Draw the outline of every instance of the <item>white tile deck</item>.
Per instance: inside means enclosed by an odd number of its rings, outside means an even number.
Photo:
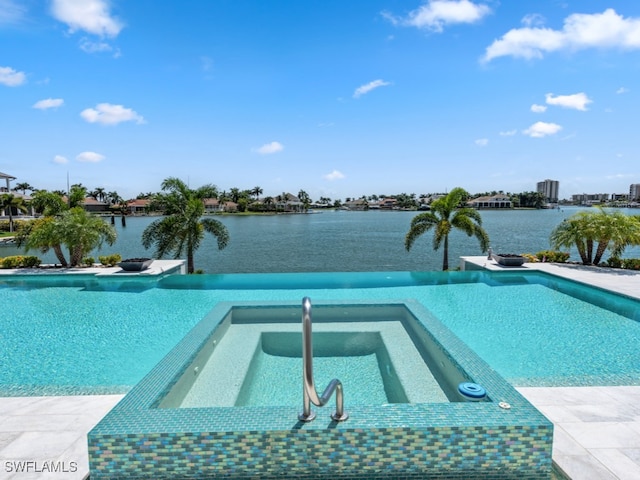
[[[68,480],[85,478],[89,474],[88,463],[87,433],[122,397],[122,395],[103,395],[99,396],[32,397],[12,397],[0,399],[0,479],[32,480],[39,479],[60,479]]]
[[[553,459],[557,466],[573,480],[593,480],[603,479],[640,480],[640,386],[621,386],[617,387],[595,387],[517,388],[523,395],[554,423]],[[544,271],[559,276],[613,291],[640,299],[640,272],[569,264],[534,263],[524,264],[523,269]],[[510,270],[514,267],[503,267],[485,257],[463,257],[463,261],[470,262],[489,270]],[[640,346],[637,359],[640,363]]]
[[[518,390],[555,424],[553,457],[556,464],[573,480],[640,479],[640,386],[623,386],[619,387],[561,387],[551,388],[523,387]],[[86,434],[122,397],[121,395],[0,398],[0,480],[63,479],[84,479],[88,473],[88,462]],[[541,270],[640,298],[640,272],[636,273],[570,265],[539,264],[527,264],[525,268]],[[483,257],[465,257],[466,261],[491,269],[503,268]],[[47,463],[70,471],[75,466],[75,472],[42,473]],[[32,462],[20,464],[29,472],[15,472],[19,462]]]

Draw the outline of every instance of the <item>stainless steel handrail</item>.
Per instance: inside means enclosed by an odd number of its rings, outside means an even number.
[[[343,407],[343,387],[341,382],[337,379],[331,380],[320,397],[318,395],[314,384],[313,371],[313,346],[312,333],[311,302],[308,297],[304,297],[302,301],[302,316],[303,336],[302,345],[303,367],[303,412],[299,414],[298,418],[302,421],[307,422],[314,420],[316,415],[311,409],[311,403],[317,406],[321,407],[325,405],[335,390],[336,396],[336,410],[330,417],[335,421],[342,421],[347,420],[348,416]]]

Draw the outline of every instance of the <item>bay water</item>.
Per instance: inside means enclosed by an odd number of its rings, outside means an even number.
[[[208,233],[195,255],[195,268],[208,273],[258,273],[299,272],[379,271],[419,271],[442,270],[443,249],[433,250],[433,232],[427,232],[415,242],[410,253],[404,249],[404,238],[410,227],[411,220],[420,212],[410,211],[357,211],[327,210],[316,213],[249,216],[224,215],[211,217],[223,223],[229,231],[230,240],[226,249],[218,250],[215,238]],[[481,210],[483,226],[489,235],[492,249],[497,253],[533,253],[550,248],[549,236],[554,228],[566,218],[579,211],[580,207],[564,207],[560,209],[538,210]],[[123,258],[154,257],[154,249],[145,250],[141,243],[142,232],[152,222],[161,217],[126,217],[126,227],[122,226],[120,217],[114,218],[118,237],[114,246],[105,246],[91,254],[96,258],[100,255],[119,253]],[[458,231],[452,231],[449,242],[449,268],[459,267],[459,256],[482,255],[478,241]],[[0,257],[26,253],[14,246],[1,246]],[[37,255],[46,263],[57,263],[52,251],[45,254],[31,250],[31,255]],[[624,257],[640,257],[640,247],[626,249]],[[580,261],[576,251],[572,248],[570,261]],[[622,210],[629,214],[639,214],[638,210]]]

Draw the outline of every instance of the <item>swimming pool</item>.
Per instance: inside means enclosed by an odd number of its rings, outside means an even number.
[[[58,275],[0,277],[0,307],[4,313],[0,319],[0,343],[3,353],[0,359],[0,395],[124,393],[134,385],[200,320],[220,301],[297,301],[306,294],[319,301],[417,299],[512,384],[522,386],[640,385],[640,361],[637,346],[640,342],[640,307],[637,301],[541,273],[527,272],[381,272],[377,273],[259,274],[181,276],[127,280],[80,275],[72,278]]]

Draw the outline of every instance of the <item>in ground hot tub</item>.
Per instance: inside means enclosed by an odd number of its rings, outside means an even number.
[[[315,409],[318,418],[308,423],[297,420],[302,407],[302,356],[301,309],[299,304],[219,304],[88,434],[91,478],[131,477],[166,478],[356,478],[464,478],[489,476],[493,478],[550,478],[551,469],[552,424],[470,350],[419,303],[408,301],[400,303],[315,303],[313,308],[314,374],[317,385],[323,386],[332,378],[340,379],[344,387],[344,404],[350,418],[342,423],[331,420],[332,405]],[[481,384],[488,394],[481,402],[467,402],[457,389],[460,384]]]

